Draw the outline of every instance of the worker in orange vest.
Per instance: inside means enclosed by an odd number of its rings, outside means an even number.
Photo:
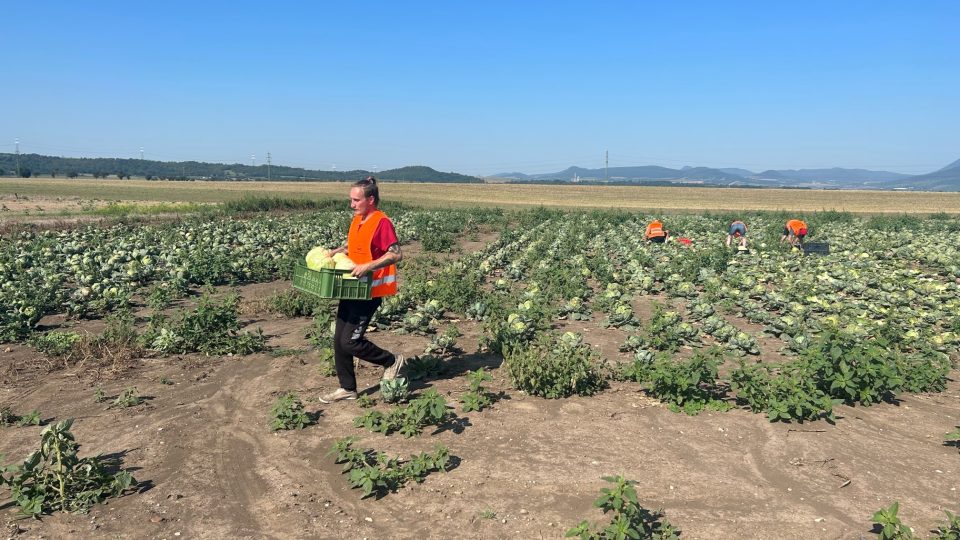
[[[785,224],[780,241],[781,245],[784,241],[788,241],[793,247],[802,246],[803,241],[808,232],[807,224],[803,221],[798,219],[791,219]]]
[[[339,303],[333,341],[335,362],[339,388],[320,397],[320,402],[327,403],[344,400],[353,400],[358,397],[354,361],[355,357],[384,367],[383,380],[398,378],[405,361],[404,357],[382,349],[367,339],[365,333],[373,315],[382,303],[383,298],[397,293],[396,264],[402,260],[402,254],[393,224],[389,218],[377,208],[379,201],[379,192],[376,179],[371,176],[353,184],[350,191],[350,204],[355,213],[347,235],[347,245],[331,251],[331,255],[345,252],[356,265],[351,274],[357,278],[369,275],[371,280],[371,300],[340,299]]]
[[[655,219],[647,225],[645,233],[645,238],[647,242],[664,243],[668,237],[669,231],[664,228],[662,223],[659,219]]]

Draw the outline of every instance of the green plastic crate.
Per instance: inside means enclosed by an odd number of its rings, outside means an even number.
[[[297,264],[294,269],[293,280],[293,287],[298,290],[324,298],[341,299],[367,300],[371,299],[371,280],[369,276],[354,278],[350,275],[350,271],[331,269],[312,270],[301,264]]]

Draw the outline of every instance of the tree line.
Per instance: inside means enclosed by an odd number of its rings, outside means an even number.
[[[165,162],[150,160],[110,158],[74,158],[27,154],[18,155],[0,152],[0,176],[19,176],[26,179],[35,176],[47,176],[71,178],[83,177],[128,179],[134,177],[152,180],[246,180],[303,181],[353,181],[362,179],[372,174],[382,181],[473,183],[483,182],[480,178],[452,172],[441,172],[425,166],[410,166],[373,173],[365,170],[337,171],[312,170],[278,165],[264,165],[222,164],[191,161],[177,162]]]

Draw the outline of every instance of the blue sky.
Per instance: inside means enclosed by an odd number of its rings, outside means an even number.
[[[611,167],[634,165],[741,167],[757,171],[772,168],[858,167],[909,173],[927,173],[960,158],[960,1],[883,2],[875,1],[783,2],[257,2],[6,2],[0,39],[6,67],[0,90],[0,152],[13,151],[16,137],[23,152],[71,156],[139,157],[169,161],[262,162],[270,151],[273,163],[319,169],[388,168],[418,164],[472,174],[553,172],[570,166],[601,167],[607,150]]]

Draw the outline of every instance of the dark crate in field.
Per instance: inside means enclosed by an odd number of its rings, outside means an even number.
[[[803,250],[805,254],[829,254],[830,252],[829,245],[824,242],[819,243],[807,243],[803,245]]]
[[[358,278],[350,277],[350,271],[331,269],[312,270],[301,264],[297,264],[294,269],[293,280],[293,287],[298,290],[318,296],[322,298],[364,300],[371,299],[371,281],[369,276]]]

